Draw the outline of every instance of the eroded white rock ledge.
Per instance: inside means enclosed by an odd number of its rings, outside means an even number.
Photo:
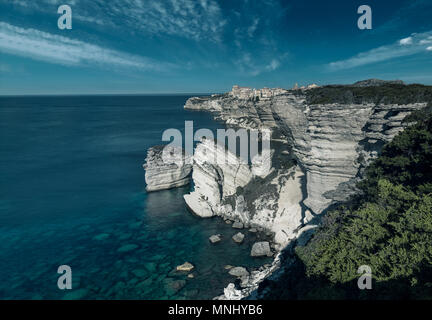
[[[182,148],[178,147],[161,145],[149,148],[147,152],[147,157],[143,166],[145,172],[146,190],[149,192],[175,188],[189,184],[190,180],[190,175],[192,168],[192,164],[191,156],[184,155]],[[168,152],[169,159],[163,160],[163,152]]]

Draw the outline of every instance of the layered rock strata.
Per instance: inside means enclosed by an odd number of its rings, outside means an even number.
[[[215,118],[225,121],[228,126],[252,129],[268,128],[274,131],[280,131],[284,133],[287,141],[291,144],[293,152],[301,169],[305,175],[306,193],[303,203],[315,214],[321,213],[333,203],[347,199],[355,190],[354,185],[362,175],[364,167],[377,155],[383,144],[389,141],[405,127],[402,121],[412,111],[425,107],[426,103],[395,104],[373,103],[349,103],[313,104],[307,101],[307,90],[292,90],[275,94],[266,100],[242,99],[230,93],[208,97],[190,98],[185,105],[186,109],[213,111]]]
[[[289,169],[281,168],[277,169],[273,168],[264,176],[259,168],[260,161],[249,164],[212,140],[205,140],[198,144],[195,151],[192,178],[195,185],[194,191],[184,196],[185,202],[189,209],[199,216],[204,217],[220,216],[235,222],[233,226],[237,224],[243,227],[255,227],[273,234],[275,243],[281,248],[294,238],[304,222],[304,213],[300,204],[303,198],[302,185],[303,173],[299,167],[295,166]],[[221,162],[217,159],[226,159]]]
[[[223,198],[234,195],[239,187],[245,186],[252,179],[252,173],[247,163],[240,158],[212,140],[205,139],[195,148],[192,179],[194,180],[195,187],[193,192],[184,196],[186,204],[194,213],[202,217],[211,217],[215,215],[221,215],[225,211]]]
[[[388,99],[379,99],[372,103],[370,98],[352,97],[352,92],[343,88],[343,102],[312,103],[308,94],[318,89],[312,88],[274,91],[263,99],[256,98],[256,92],[236,87],[230,93],[189,99],[185,105],[186,109],[211,111],[217,119],[225,121],[228,127],[251,129],[271,129],[273,141],[283,146],[289,145],[291,151],[275,147],[271,157],[273,168],[268,172],[259,174],[260,170],[245,163],[239,164],[245,174],[238,184],[234,184],[221,177],[227,168],[208,165],[205,154],[199,153],[194,156],[194,168],[200,173],[192,179],[200,185],[190,196],[198,204],[192,209],[196,213],[203,212],[205,216],[221,215],[226,219],[240,222],[246,227],[273,232],[276,249],[305,245],[313,234],[319,220],[316,215],[325,211],[331,204],[345,200],[356,191],[356,183],[363,177],[364,169],[378,154],[385,143],[391,141],[407,124],[403,122],[407,115],[426,106],[427,102],[399,103],[388,103]],[[225,288],[224,295],[215,299],[240,299],[248,296],[255,297],[257,285],[266,278],[276,280],[280,273],[282,252],[279,252],[270,266],[251,271],[250,275],[243,277],[239,290],[232,284]],[[374,86],[376,81],[365,81],[350,87],[361,87]],[[294,156],[297,165],[283,165],[290,162],[290,151]],[[291,264],[285,261],[283,265],[286,269]],[[393,85],[404,85],[400,83],[389,83]],[[214,149],[217,153],[226,151]],[[325,97],[322,101],[332,100]],[[228,192],[224,192],[226,183]],[[236,176],[231,171],[230,176]]]
[[[149,192],[154,191],[169,189],[182,186],[189,184],[192,167],[192,161],[191,156],[185,155],[181,147],[168,146],[157,146],[149,148],[147,152],[147,156],[143,167],[145,171],[146,190]]]

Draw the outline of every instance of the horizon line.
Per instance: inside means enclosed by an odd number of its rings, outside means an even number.
[[[175,92],[171,93],[44,93],[36,94],[32,93],[16,94],[1,94],[0,92],[0,97],[30,97],[63,96],[162,96],[167,95],[165,96],[182,95],[203,95],[222,94],[222,92],[212,92],[214,93],[206,92]]]

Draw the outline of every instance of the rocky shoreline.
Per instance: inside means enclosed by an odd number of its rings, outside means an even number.
[[[322,214],[330,206],[346,199],[356,191],[355,184],[362,178],[365,168],[378,154],[384,144],[389,141],[407,125],[402,120],[413,111],[423,108],[426,104],[421,102],[404,104],[351,100],[347,102],[329,101],[322,98],[320,88],[316,86],[293,90],[275,89],[264,89],[258,90],[234,86],[232,92],[206,97],[194,97],[187,100],[185,109],[211,112],[217,120],[223,120],[228,128],[242,128],[250,130],[271,130],[271,153],[272,169],[264,174],[251,163],[246,163],[211,140],[200,141],[193,156],[192,177],[195,187],[191,193],[184,196],[187,207],[198,216],[205,218],[219,216],[235,227],[249,228],[260,232],[270,238],[269,243],[256,245],[265,251],[272,249],[275,254],[274,263],[252,270],[235,269],[231,272],[238,276],[238,284],[231,283],[224,290],[224,294],[214,299],[238,299],[258,297],[256,288],[264,279],[277,276],[282,260],[289,259],[288,249],[296,245],[305,245],[318,225]],[[231,159],[225,164],[214,163],[210,160],[218,156],[223,156]],[[240,234],[233,241],[242,241]],[[290,265],[285,260],[284,268]]]

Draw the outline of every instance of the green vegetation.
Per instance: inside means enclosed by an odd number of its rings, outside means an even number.
[[[381,155],[366,169],[366,178],[359,186],[363,193],[345,204],[328,213],[323,219],[321,226],[312,239],[305,247],[297,247],[295,261],[279,287],[272,288],[272,293],[266,298],[305,299],[432,299],[432,114],[429,107],[413,115],[420,121],[408,128],[383,148]],[[373,278],[373,290],[359,290],[357,286],[358,275],[357,271],[360,265],[371,266]]]
[[[364,103],[403,104],[419,102],[432,101],[432,87],[418,84],[407,85],[399,84],[384,84],[386,85],[361,87],[337,85],[327,86],[312,89],[307,91],[307,102],[310,104],[323,104],[338,103],[349,104],[353,103],[358,104]]]
[[[352,297],[359,291],[355,286],[358,277],[357,270],[360,265],[367,265],[371,267],[376,289],[362,294],[370,298],[432,298],[432,116],[429,114],[414,125],[408,128],[383,148],[380,157],[370,165],[366,172],[367,177],[359,186],[365,193],[356,199],[349,206],[341,207],[329,213],[317,234],[306,247],[298,248],[296,252],[304,264],[306,277],[325,279],[333,289],[339,288],[338,293]]]

